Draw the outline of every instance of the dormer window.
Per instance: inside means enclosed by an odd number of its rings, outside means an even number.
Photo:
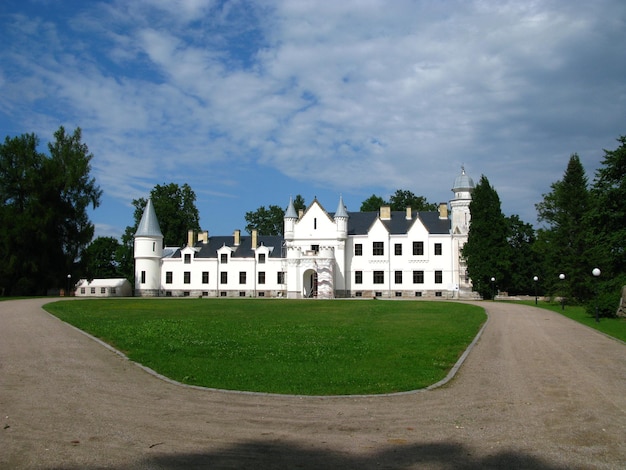
[[[223,264],[227,264],[228,262],[228,255],[225,253],[224,253],[220,255],[220,262]]]
[[[190,264],[191,262],[191,254],[185,254],[184,257],[184,264]]]
[[[258,259],[258,263],[260,264],[264,264],[266,260],[266,255],[264,253],[260,253]]]

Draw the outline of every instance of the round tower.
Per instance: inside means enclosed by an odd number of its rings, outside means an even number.
[[[147,203],[137,230],[134,237],[135,281],[135,296],[158,296],[161,284],[160,264],[163,253],[163,237],[151,199],[148,199]]]
[[[341,195],[340,198],[337,209],[334,215],[334,219],[336,224],[337,230],[337,236],[339,240],[345,240],[347,237],[349,213],[348,215],[347,211]]]
[[[284,216],[284,240],[293,240],[294,236],[294,230],[295,224],[298,219],[298,215],[295,209],[294,203],[292,198],[290,197],[289,205],[286,212]]]
[[[472,193],[475,187],[472,178],[466,175],[464,168],[462,166],[462,173],[455,180],[452,190],[454,194],[454,198],[450,201],[452,221],[452,234],[468,235],[471,217],[469,208],[472,198]]]

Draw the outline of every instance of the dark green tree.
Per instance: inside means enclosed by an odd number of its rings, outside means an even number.
[[[590,310],[595,309],[595,301],[599,300],[600,313],[604,316],[614,315],[619,301],[622,286],[626,284],[626,222],[626,165],[626,136],[622,136],[617,139],[620,145],[614,150],[604,150],[604,158],[601,166],[596,172],[591,191],[592,208],[589,212],[590,237],[588,243],[591,248],[591,257],[594,267],[600,268],[602,273],[599,279],[592,279],[591,290],[599,295],[599,299],[589,302]]]
[[[264,206],[259,207],[256,211],[250,211],[245,214],[245,219],[247,223],[245,230],[249,233],[256,229],[259,235],[282,235],[284,226],[284,215],[287,210],[275,205],[271,205],[267,208]],[[306,209],[305,199],[299,193],[293,200],[294,207],[296,212]]]
[[[247,223],[245,230],[249,233],[256,229],[259,235],[278,235],[282,234],[283,228],[285,210],[278,206],[274,205],[269,205],[269,207],[261,206],[255,211],[246,212],[245,217]]]
[[[473,284],[473,289],[479,293],[483,298],[492,298],[494,293],[499,289],[511,285],[509,258],[509,250],[508,239],[511,233],[510,226],[502,212],[499,196],[486,177],[482,175],[474,190],[472,200],[469,207],[472,215],[472,219],[467,241],[462,250],[463,255],[466,260],[468,272]],[[493,277],[495,281],[491,281]]]
[[[62,126],[54,134],[54,140],[48,144],[49,157],[37,151],[38,139],[34,134],[26,134],[19,137],[6,138],[4,144],[0,146],[0,211],[2,230],[0,234],[0,245],[3,251],[0,278],[2,283],[1,290],[6,294],[14,295],[45,294],[49,289],[64,287],[68,274],[75,273],[75,263],[93,236],[94,228],[87,215],[88,206],[98,207],[102,193],[95,181],[90,175],[92,155],[83,141],[80,127],[68,135]]]
[[[382,206],[390,205],[382,197],[372,194],[373,195],[363,201],[360,208],[360,212],[378,212]]]
[[[398,189],[390,198],[389,203],[392,211],[404,211],[407,207],[411,207],[412,210],[423,211],[437,211],[437,204],[431,203],[428,202],[425,197],[416,195],[410,191],[406,190],[402,190]]]
[[[543,260],[544,286],[556,295],[563,295],[577,302],[587,300],[591,294],[589,279],[592,268],[591,253],[588,243],[590,232],[588,221],[588,215],[590,204],[590,196],[587,177],[577,154],[573,154],[570,159],[563,179],[552,184],[550,193],[544,194],[542,202],[536,205],[539,221],[545,223],[546,227],[538,231],[539,246],[543,249],[541,255]],[[566,275],[564,280],[559,279],[560,274]]]
[[[113,237],[98,237],[91,242],[83,252],[81,263],[83,276],[89,280],[99,278],[116,278],[121,277],[119,270],[119,263],[117,259],[117,254],[121,245],[117,239]]]
[[[534,245],[536,237],[535,229],[531,224],[523,222],[517,214],[506,218],[506,222],[508,227],[507,239],[508,251],[508,264],[511,268],[509,275],[505,277],[510,283],[502,288],[512,295],[523,294],[533,294],[536,288],[543,290],[542,284],[538,280],[536,287],[533,279],[536,275],[541,280],[543,276],[538,262],[538,258],[534,250]]]

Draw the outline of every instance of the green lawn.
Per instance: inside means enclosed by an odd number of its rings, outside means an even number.
[[[535,306],[554,311],[580,323],[595,329],[608,335],[626,342],[626,319],[622,318],[600,318],[597,323],[594,316],[587,313],[584,306],[577,306],[567,305],[562,309],[561,304],[556,302],[539,301],[537,305],[532,301],[520,301],[515,303],[521,303],[527,305]]]
[[[487,318],[481,307],[456,303],[417,301],[346,300],[326,301],[315,300],[209,299],[91,299],[57,302],[45,305],[46,310],[63,320],[105,341],[125,353],[131,360],[141,363],[166,376],[184,383],[224,389],[303,395],[379,394],[424,388],[444,378],[473,339]]]

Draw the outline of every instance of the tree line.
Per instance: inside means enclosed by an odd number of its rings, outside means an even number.
[[[605,150],[601,165],[590,184],[577,154],[571,155],[562,179],[553,183],[536,208],[541,227],[536,229],[516,216],[504,216],[498,194],[483,174],[475,188],[470,208],[472,219],[468,239],[462,252],[475,290],[488,299],[498,290],[513,294],[538,294],[564,297],[573,302],[589,304],[597,299],[602,315],[615,313],[621,287],[626,280],[626,136],[621,136],[616,150]],[[102,191],[90,175],[92,155],[83,141],[80,127],[70,135],[61,126],[48,146],[48,155],[38,151],[39,139],[33,133],[5,139],[0,149],[0,295],[42,295],[65,286],[65,279],[122,277],[134,281],[133,239],[147,200],[143,198],[133,200],[133,225],[128,225],[120,241],[113,237],[99,237],[93,240],[94,227],[87,215],[88,206],[99,207]],[[155,186],[150,193],[164,237],[164,245],[184,246],[188,230],[200,231],[199,214],[195,204],[196,196],[190,186],[171,183]],[[403,211],[407,207],[420,211],[434,211],[438,206],[407,190],[398,189],[387,199],[374,194],[362,202],[360,211],[378,211],[381,206],[391,206],[392,210]],[[245,213],[246,231],[269,235],[282,235],[285,208],[270,204]],[[293,201],[296,210],[306,210],[305,198],[298,194]],[[590,274],[595,266],[603,272],[597,280]]]
[[[538,219],[543,225],[535,231],[530,224],[522,222],[518,216],[505,217],[501,211],[498,194],[484,174],[475,188],[470,208],[472,219],[467,242],[463,252],[474,288],[485,298],[491,298],[497,290],[506,291],[510,294],[531,294],[535,292],[563,298],[570,302],[587,305],[590,311],[598,307],[600,314],[607,317],[615,314],[619,302],[621,287],[626,284],[626,135],[617,139],[619,146],[614,150],[604,150],[604,156],[591,184],[577,154],[571,155],[562,179],[552,184],[551,189],[536,206]],[[594,268],[600,269],[600,277],[592,275]]]

